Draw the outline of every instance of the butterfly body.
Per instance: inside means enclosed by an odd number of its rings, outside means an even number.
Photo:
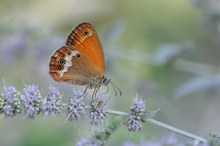
[[[104,76],[105,66],[104,54],[98,35],[92,25],[88,23],[81,23],[75,27],[68,37],[65,45],[57,50],[52,56],[49,65],[49,71],[52,76],[56,81],[61,82],[65,82],[78,85],[86,86],[87,88],[91,88],[98,89],[102,85],[106,85],[111,81]]]

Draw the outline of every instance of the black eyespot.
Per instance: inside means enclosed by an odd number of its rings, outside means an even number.
[[[78,52],[76,55],[77,58],[80,58],[81,56]]]
[[[61,71],[62,70],[65,68],[61,65],[60,65],[56,68]]]
[[[59,61],[59,64],[64,65],[66,62],[62,57]]]
[[[85,36],[89,34],[88,30],[87,32],[86,30],[84,33]]]

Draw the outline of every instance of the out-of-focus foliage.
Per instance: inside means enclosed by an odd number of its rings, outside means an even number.
[[[123,92],[122,97],[114,97],[114,91],[110,88],[109,94],[113,96],[108,102],[108,107],[117,110],[127,111],[133,99],[137,92],[146,101],[149,109],[161,109],[156,115],[155,119],[199,135],[205,135],[211,131],[220,133],[219,123],[220,119],[217,114],[220,109],[219,75],[220,51],[219,31],[220,5],[220,0],[159,0],[140,0],[136,1],[128,0],[104,0],[71,0],[61,1],[57,0],[37,1],[17,0],[19,1],[8,0],[0,2],[0,79],[4,79],[7,85],[12,85],[21,90],[25,84],[37,84],[45,96],[48,91],[47,86],[51,84],[58,86],[67,99],[71,96],[73,85],[54,82],[48,73],[48,63],[51,55],[55,50],[63,45],[68,34],[75,25],[81,22],[89,22],[95,27],[102,41],[106,62],[106,69],[105,73]],[[71,145],[83,137],[89,137],[96,129],[90,126],[88,118],[77,123],[69,122],[63,124],[65,119],[53,118],[44,118],[38,115],[33,121],[22,117],[8,118],[2,118],[0,124],[0,145],[12,146]],[[146,140],[153,139],[169,134],[170,132],[151,125],[145,124],[142,131],[131,134],[124,128],[119,128],[111,137],[108,145],[121,145],[128,140],[138,142],[142,139]],[[0,87],[3,93],[4,82]],[[179,138],[184,140],[183,136]]]

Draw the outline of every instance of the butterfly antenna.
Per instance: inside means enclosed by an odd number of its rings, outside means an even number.
[[[119,95],[122,96],[122,92],[119,87],[115,84],[113,84],[115,83],[111,81],[111,84],[115,91],[116,93],[116,88],[119,92]],[[116,95],[117,95],[118,94],[116,94]]]
[[[111,81],[111,86],[112,86],[115,92],[115,96],[117,96],[117,93],[116,88],[112,82]]]
[[[107,87],[106,85],[107,89],[105,93],[106,95],[108,93],[109,89],[108,85]]]

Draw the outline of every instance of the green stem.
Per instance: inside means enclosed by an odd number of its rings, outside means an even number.
[[[146,120],[147,122],[159,127],[161,127],[175,132],[182,135],[198,140],[204,143],[208,142],[206,141],[208,140],[202,137],[200,137],[191,133],[187,132],[171,126],[156,120],[152,118],[147,118]],[[127,116],[130,114],[128,113],[119,111],[111,110],[110,109],[105,112],[107,113],[116,115]]]
[[[161,122],[151,118],[149,118],[146,120],[149,124],[150,123],[159,127],[161,127],[175,132],[180,134],[191,138],[196,139],[204,143],[208,142],[207,141],[205,138],[195,135],[186,131],[184,131],[180,129],[176,128]]]

